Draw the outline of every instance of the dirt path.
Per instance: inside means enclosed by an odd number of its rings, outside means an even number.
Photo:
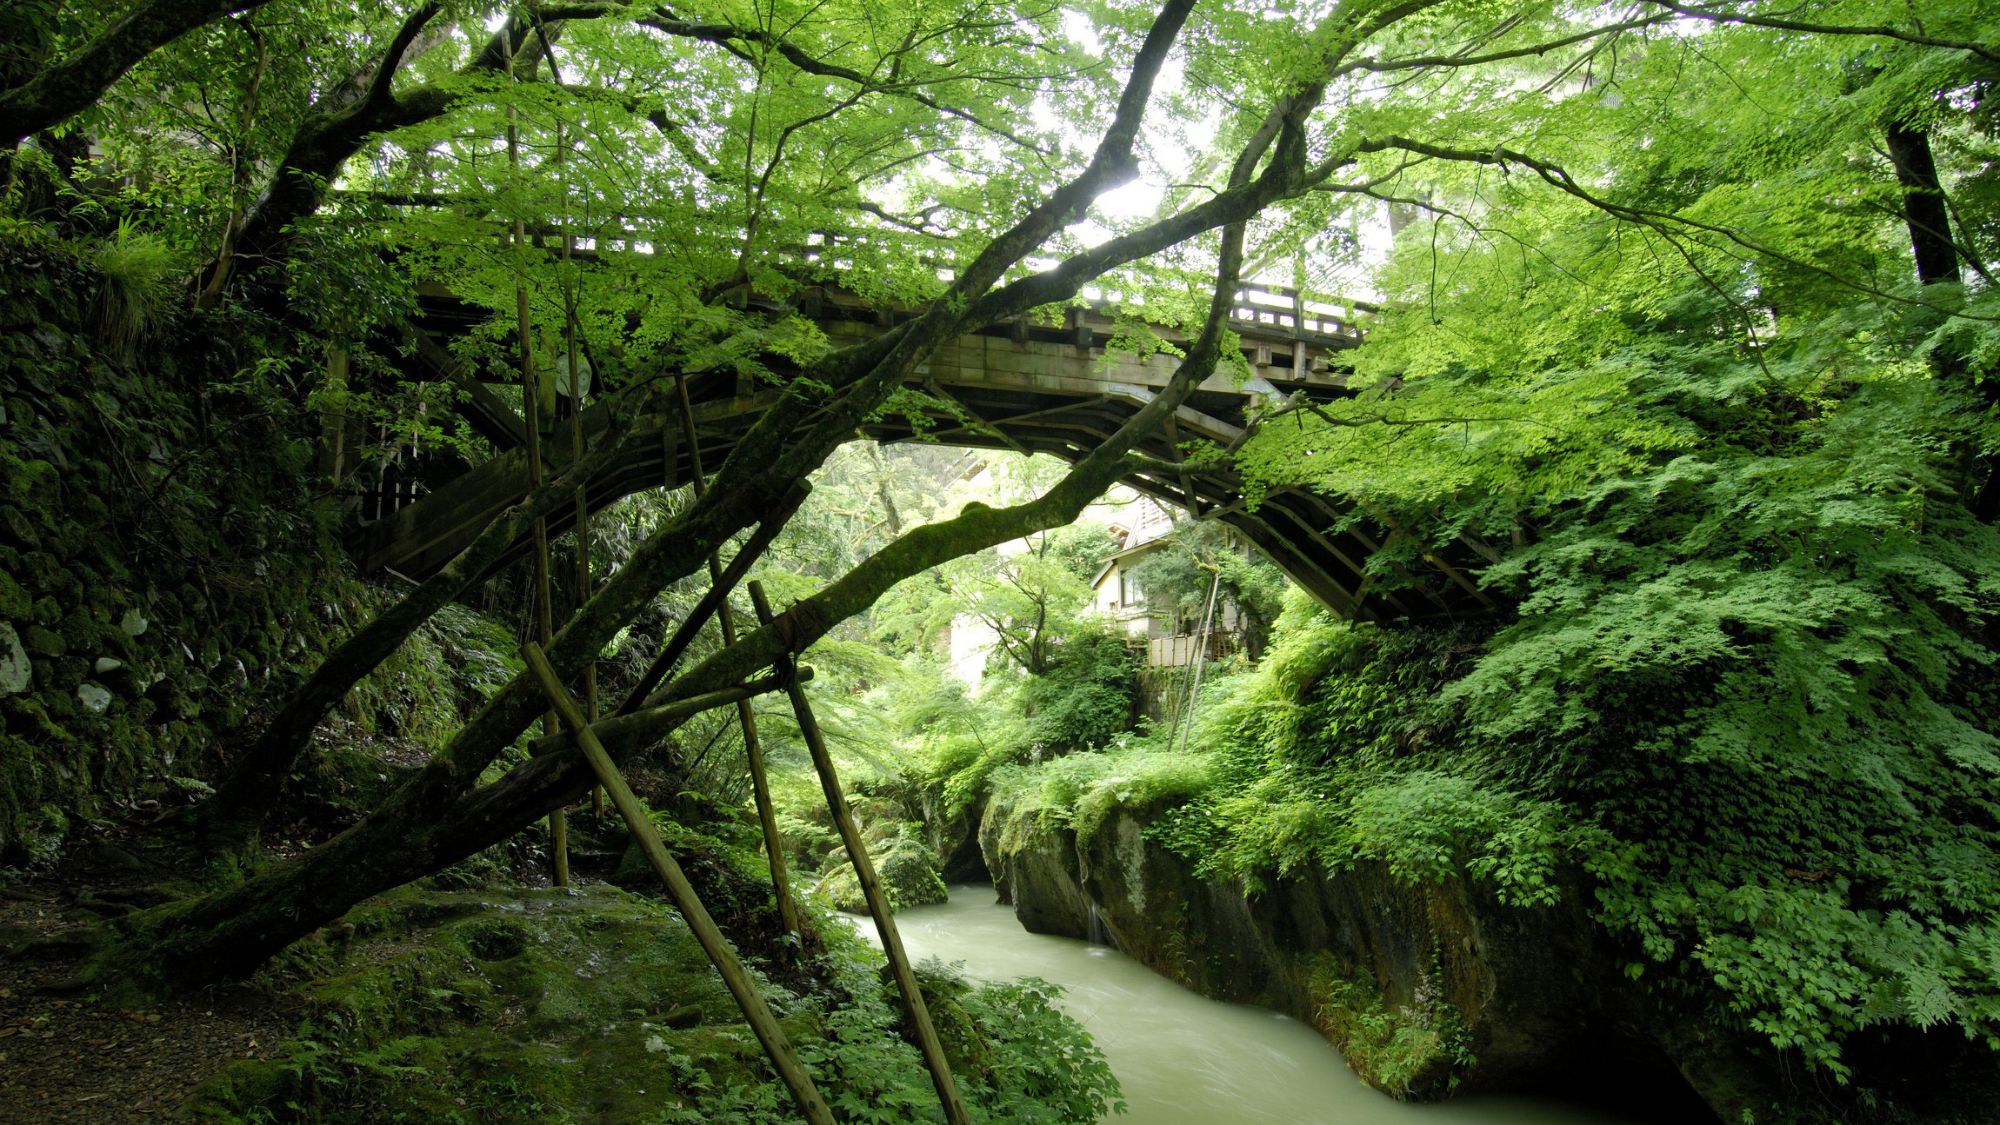
[[[231,985],[172,997],[138,1012],[108,1005],[90,993],[52,994],[47,988],[74,975],[79,959],[73,954],[0,958],[0,1125],[156,1122],[173,1115],[194,1088],[236,1060],[271,1057],[296,1024],[298,1015],[275,1006],[268,995],[249,985]],[[32,884],[7,888],[0,902],[0,948],[14,948],[27,939],[52,936],[96,916],[72,904],[82,887]]]

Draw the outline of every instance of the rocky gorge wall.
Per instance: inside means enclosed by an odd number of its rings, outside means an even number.
[[[232,377],[257,359],[227,353],[219,325],[149,339],[136,355],[119,358],[105,342],[99,309],[114,280],[64,246],[0,243],[0,273],[10,282],[0,304],[0,727],[0,863],[50,862],[81,828],[134,801],[173,800],[212,769],[220,736],[240,725],[251,707],[301,673],[300,665],[359,598],[325,560],[324,527],[305,485],[312,449],[289,429],[293,408],[276,396],[253,394]]]
[[[1190,863],[1145,832],[1165,808],[1121,806],[1085,837],[1001,796],[992,799],[979,826],[979,844],[997,890],[1029,931],[1109,941],[1153,970],[1211,998],[1266,1006],[1318,1026],[1364,1080],[1394,1096],[1430,1100],[1462,1092],[1550,1090],[1587,1095],[1603,1087],[1673,1105],[1676,1119],[1698,1120],[1710,1113],[1732,1120],[1784,1097],[1747,1054],[1674,1016],[1624,978],[1618,952],[1609,948],[1575,893],[1553,908],[1506,907],[1467,880],[1418,887],[1398,880],[1377,864],[1279,879],[1254,893],[1239,882],[1197,879]]]

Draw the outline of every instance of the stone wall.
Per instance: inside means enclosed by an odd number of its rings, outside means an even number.
[[[0,243],[0,274],[10,282],[0,306],[0,774],[0,864],[49,861],[89,823],[188,799],[222,760],[222,741],[305,672],[317,651],[370,609],[366,590],[347,576],[323,502],[313,494],[304,407],[245,373],[259,358],[251,340],[216,323],[163,325],[129,361],[109,355],[91,311],[106,278],[69,246]]]

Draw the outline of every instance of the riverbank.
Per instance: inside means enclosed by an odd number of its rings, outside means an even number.
[[[1318,872],[1274,880],[1254,895],[1238,883],[1197,878],[1188,862],[1146,832],[1165,809],[1117,805],[1084,834],[1003,793],[991,800],[978,835],[998,895],[1029,932],[1109,942],[1137,962],[1207,998],[1268,1008],[1318,1030],[1362,1080],[1395,1098],[1428,1101],[1485,1093],[1551,1091],[1590,1098],[1615,1092],[1672,1107],[1675,1120],[1699,1120],[1740,1099],[1748,1067],[1708,1043],[1684,1038],[1678,1058],[1647,1035],[1649,1010],[1635,988],[1621,984],[1615,959],[1594,944],[1597,932],[1576,902],[1528,909],[1501,905],[1487,890],[1468,882],[1414,886],[1368,864],[1333,877]]]
[[[1675,1111],[1654,1113],[1645,1105],[1616,1108],[1534,1096],[1474,1095],[1431,1106],[1397,1102],[1367,1087],[1311,1026],[1270,1010],[1206,999],[1105,944],[1026,931],[988,886],[955,883],[946,904],[913,908],[898,914],[898,928],[912,956],[961,963],[967,977],[992,981],[1034,975],[1064,987],[1060,1006],[1089,1032],[1120,1080],[1129,1113],[1113,1119],[1126,1125],[1209,1125],[1221,1121],[1257,1125],[1648,1125],[1687,1121]]]

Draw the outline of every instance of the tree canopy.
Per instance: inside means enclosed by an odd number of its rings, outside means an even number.
[[[640,418],[671,413],[688,377],[723,372],[771,400],[701,491],[656,511],[547,645],[556,673],[574,679],[668,589],[742,542],[746,568],[804,501],[804,482],[874,417],[951,406],[917,385],[920,365],[956,336],[1114,290],[1135,350],[1167,353],[1174,379],[1112,437],[1019,504],[905,511],[886,488],[816,525],[826,572],[798,585],[773,621],[642,682],[603,734],[613,755],[636,753],[688,718],[677,704],[761,676],[927,570],[953,604],[899,594],[912,629],[934,627],[943,608],[987,614],[1027,672],[1047,672],[1048,591],[1079,581],[1058,528],[1137,464],[1132,450],[1215,372],[1246,376],[1229,319],[1243,281],[1380,296],[1343,394],[1266,402],[1236,447],[1186,448],[1191,465],[1240,478],[1248,505],[1275,488],[1312,488],[1381,536],[1369,579],[1393,587],[1430,557],[1477,555],[1476,579],[1499,607],[1471,659],[1440,655],[1420,684],[1445,720],[1394,729],[1372,700],[1318,700],[1322,717],[1364,710],[1354,745],[1278,746],[1308,669],[1373,666],[1365,643],[1300,629],[1259,691],[1287,706],[1236,720],[1227,737],[1287,764],[1204,807],[1217,819],[1273,808],[1325,830],[1303,854],[1254,847],[1268,823],[1244,824],[1243,866],[1366,856],[1467,861],[1524,903],[1546,902],[1559,863],[1595,878],[1595,919],[1633,947],[1632,968],[1714,996],[1737,1025],[1839,1077],[1845,1043],[1865,1028],[1945,1026],[2000,1046],[2000,730],[1995,729],[2000,323],[2000,48],[1990,3],[1854,1],[1576,4],[1539,0],[1322,0],[1288,5],[977,0],[723,0],[702,4],[142,0],[122,6],[20,3],[0,17],[0,119],[7,156],[0,234],[25,244],[88,243],[107,279],[100,315],[125,352],[175,331],[251,340],[202,390],[372,411],[390,448],[449,442],[471,459],[499,455],[436,409],[450,387],[406,381],[402,323],[441,291],[476,309],[453,360],[484,375],[523,376],[530,422],[586,358],[610,418],[599,458]],[[224,890],[137,916],[127,936],[176,966],[213,972],[222,950],[256,961],[369,896],[482,848],[580,795],[590,779],[567,755],[508,756],[544,704],[534,680],[514,675],[418,773],[350,832]],[[255,817],[329,709],[427,618],[493,574],[508,549],[589,477],[572,464],[498,519],[470,549],[336,649],[250,747],[232,814]],[[809,288],[832,283],[910,315],[862,343],[836,345],[802,308]],[[982,551],[1019,539],[1038,545],[1014,562]]]

